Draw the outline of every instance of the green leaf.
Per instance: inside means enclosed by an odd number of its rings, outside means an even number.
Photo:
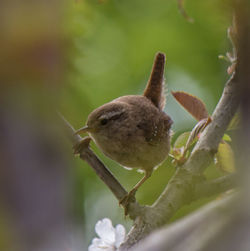
[[[176,160],[177,160],[181,159],[184,153],[184,147],[180,147],[182,148],[174,148],[171,153],[170,156]]]
[[[232,119],[227,129],[228,130],[234,130],[239,128],[240,120],[240,114],[241,113],[237,112],[236,113]]]
[[[230,145],[224,141],[219,144],[218,151],[216,155],[217,163],[216,162],[216,167],[225,172],[230,173],[234,172],[235,171],[235,167],[234,154],[232,149]]]
[[[174,144],[174,148],[178,148],[185,147],[187,141],[191,132],[189,131],[187,132],[185,132],[179,135]]]
[[[221,139],[228,142],[230,142],[233,140],[231,138],[228,134],[224,134],[223,138]]]

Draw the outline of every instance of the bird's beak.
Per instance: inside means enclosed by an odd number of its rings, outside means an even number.
[[[78,134],[85,133],[90,131],[90,128],[87,126],[85,126],[79,129],[74,133],[75,135]]]

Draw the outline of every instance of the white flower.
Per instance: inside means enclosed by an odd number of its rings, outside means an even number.
[[[121,244],[125,239],[126,233],[125,229],[123,225],[119,224],[114,228],[110,219],[106,218],[104,218],[96,223],[95,228],[95,230],[97,234],[100,238],[95,238],[92,240],[92,244],[88,247],[88,251],[114,251],[118,249]]]

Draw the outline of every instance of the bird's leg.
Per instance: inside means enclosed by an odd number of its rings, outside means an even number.
[[[134,186],[132,190],[119,201],[119,204],[123,205],[123,206],[125,210],[125,215],[127,215],[128,209],[128,204],[130,200],[134,198],[135,194],[138,189],[151,175],[153,170],[146,170],[145,173],[144,177]]]
[[[141,185],[151,176],[152,172],[152,170],[148,171],[145,171],[145,175],[144,176],[133,188],[128,194],[128,195],[132,194],[130,195],[135,195],[136,192]]]

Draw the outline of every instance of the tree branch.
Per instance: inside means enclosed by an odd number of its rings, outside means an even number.
[[[195,173],[200,173],[204,171],[207,167],[206,162],[211,160],[211,158],[217,150],[219,144],[225,132],[237,109],[239,105],[239,90],[237,84],[237,72],[235,72],[227,82],[220,100],[216,107],[212,116],[212,121],[207,127],[204,131],[201,138],[197,143],[190,158],[184,167],[188,170]]]
[[[201,209],[161,230],[156,231],[150,235],[141,243],[133,250],[136,251],[162,251],[169,250],[174,251],[193,250],[201,250],[210,243],[212,239],[216,237],[219,233],[229,225],[235,212],[235,205],[237,205],[237,198],[236,194],[232,194],[234,195],[227,196],[219,200],[214,201],[203,207]]]
[[[238,183],[238,175],[235,173],[231,173],[233,174],[226,175],[222,177],[212,180],[207,181],[196,185],[194,191],[193,199],[196,200],[200,199],[201,198],[212,196],[217,194],[222,193],[228,190],[236,187]]]

